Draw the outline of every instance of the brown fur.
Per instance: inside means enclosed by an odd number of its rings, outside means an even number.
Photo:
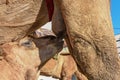
[[[39,45],[39,47],[32,42],[32,41],[27,38],[19,41],[20,42],[12,42],[4,44],[0,46],[0,50],[1,48],[3,53],[2,57],[3,57],[0,61],[0,80],[36,80],[38,76],[39,70],[39,66],[41,66],[48,60],[52,57],[62,49],[63,42],[61,41],[57,41],[55,37],[53,38],[55,39],[51,38],[55,41],[51,41],[50,37],[53,37],[51,36],[50,35],[48,39],[48,37],[44,38],[39,38],[39,40],[41,43],[45,43],[43,45]],[[34,38],[33,40],[35,40]],[[44,47],[45,46],[47,47]]]
[[[47,9],[46,5],[45,0],[1,0],[0,3],[0,44],[2,44],[6,42],[13,41],[23,38],[24,36],[29,34],[37,29],[49,21]]]
[[[65,55],[67,54],[63,55],[65,54],[62,55],[61,53],[60,56],[59,54],[57,60],[53,59],[53,58],[48,61],[40,70],[40,74],[42,75],[51,76],[57,78],[59,78],[61,80],[71,80],[73,75],[75,74],[77,76],[78,80],[87,80],[87,78],[77,70],[77,66],[74,60],[70,54]]]
[[[81,71],[86,75],[89,80],[119,80],[120,78],[120,61],[117,52],[117,50],[114,37],[112,26],[110,12],[110,5],[109,0],[86,0],[75,0],[77,1],[69,0],[56,0],[59,4],[60,9],[62,14],[63,20],[58,20],[62,22],[64,19],[67,34],[66,37],[65,37],[70,51],[78,66],[79,71]]]

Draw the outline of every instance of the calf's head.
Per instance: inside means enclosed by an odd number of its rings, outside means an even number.
[[[35,39],[37,38],[33,39],[33,41],[39,49],[39,51],[40,55],[41,63],[45,63],[47,61],[55,55],[55,53],[58,53],[62,50],[63,46],[63,40],[57,38],[54,36],[51,35],[42,37]],[[46,45],[47,45],[47,46],[46,47]]]
[[[3,57],[4,58],[0,60],[0,69],[1,71],[0,76],[4,76],[2,77],[0,77],[4,80],[31,80],[35,80],[35,79],[39,66],[43,64],[58,52],[62,50],[63,41],[62,40],[58,40],[56,37],[52,36],[44,36],[46,37],[36,38],[38,39],[34,38],[32,40],[27,38],[28,39],[23,39],[19,42],[12,42],[4,44],[1,47],[0,45],[2,55]],[[8,72],[12,72],[10,73],[6,73],[6,71]],[[6,75],[8,78],[8,79],[6,79]],[[6,68],[2,67],[5,66]],[[2,75],[5,74],[5,76]],[[10,79],[9,78],[9,77],[12,78]],[[23,78],[28,78],[26,79]],[[14,76],[11,76],[12,75]],[[30,78],[32,79],[29,79]]]

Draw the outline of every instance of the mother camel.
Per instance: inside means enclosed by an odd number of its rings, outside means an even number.
[[[108,0],[79,0],[75,1],[69,0],[57,0],[55,4],[59,4],[57,8],[61,10],[61,13],[63,17],[63,19],[60,24],[64,22],[65,22],[66,30],[67,33],[66,40],[69,46],[69,48],[75,60],[78,65],[79,71],[80,71],[87,76],[88,80],[118,80],[120,77],[120,63],[119,58],[117,52],[112,26],[110,12],[110,1]]]
[[[54,0],[55,8],[54,14],[52,18],[53,26],[53,30],[57,36],[59,36],[64,35],[68,45],[69,45],[69,49],[78,66],[79,71],[86,75],[89,80],[119,80],[120,78],[120,65],[118,56],[114,37],[113,32],[110,14],[110,0],[74,0],[76,1],[70,0]],[[27,34],[28,36],[28,34],[44,24],[49,21],[48,13],[46,5],[45,0],[17,0],[19,1],[13,0],[11,1],[7,0],[3,0],[1,1],[0,2],[0,31],[0,43],[3,43],[7,41],[14,40],[21,38]],[[66,34],[66,35],[62,34],[65,30]],[[5,36],[8,35],[9,33],[9,36]]]

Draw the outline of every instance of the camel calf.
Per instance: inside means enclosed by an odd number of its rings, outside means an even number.
[[[56,59],[52,59],[54,58],[50,59],[40,70],[40,73],[41,75],[52,76],[56,78],[58,78],[63,80],[65,80],[61,78],[70,78],[67,80],[71,80],[71,78],[75,71],[77,71],[77,67],[73,59],[70,55],[60,55],[62,54],[58,55],[58,58]]]
[[[42,37],[38,39],[32,39],[32,40],[27,38],[23,39],[18,42],[12,42],[6,43],[2,45],[0,45],[0,55],[1,53],[0,58],[0,80],[37,80],[39,72],[40,67],[48,60],[58,52],[60,52],[62,48],[63,42],[62,40],[58,40],[56,37],[52,36],[44,36],[46,37]],[[37,43],[37,40],[39,40],[39,43]]]
[[[59,54],[57,59],[53,59],[53,58],[48,61],[40,70],[40,74],[43,75],[47,76],[51,76],[55,78],[57,78],[61,80],[72,80],[72,76],[75,75],[76,75],[77,79],[80,80],[87,80],[87,78],[82,74],[78,71],[77,66],[74,60],[70,54],[66,54],[63,53]]]

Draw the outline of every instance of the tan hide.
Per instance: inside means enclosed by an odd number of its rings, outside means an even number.
[[[45,0],[0,0],[0,44],[10,41],[19,39],[32,32],[43,25],[49,21],[48,16],[47,8],[46,5]]]
[[[120,78],[120,62],[117,52],[114,36],[112,26],[110,12],[110,1],[108,0],[74,0],[76,1],[70,0],[57,0],[59,4],[60,9],[62,13],[66,27],[67,35],[67,43],[71,46],[68,46],[72,55],[77,63],[78,65],[79,71],[81,71],[87,76],[88,80],[119,80]]]
[[[0,80],[37,80],[39,73],[39,69],[51,58],[57,53],[59,53],[63,47],[62,48],[63,42],[64,41],[61,41],[52,36],[48,36],[44,38],[44,37],[38,39],[34,39],[32,40],[36,43],[34,44],[30,39],[26,38],[23,39],[18,42],[14,42],[6,43],[2,45],[0,45]],[[36,41],[39,40],[38,42]],[[52,41],[51,39],[52,37]]]

